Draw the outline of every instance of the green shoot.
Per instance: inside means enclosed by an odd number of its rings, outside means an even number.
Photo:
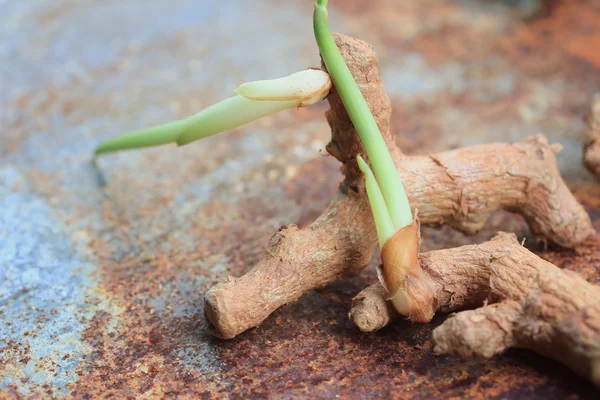
[[[389,238],[393,236],[396,230],[393,225],[386,206],[384,199],[374,175],[369,166],[359,154],[357,157],[358,165],[365,176],[365,181],[366,191],[374,218],[380,248],[382,248]]]
[[[340,95],[342,101],[359,135],[370,161],[395,231],[412,223],[412,215],[409,202],[399,174],[396,168],[377,125],[363,96],[336,45],[328,25],[327,0],[317,0],[314,12],[314,32],[321,55],[331,77]]]
[[[186,120],[181,120],[128,133],[108,139],[97,146],[93,152],[97,155],[104,153],[122,150],[155,146],[173,143],[180,134],[185,126]]]
[[[328,74],[321,70],[309,69],[279,79],[251,82],[240,86],[236,91],[238,95],[222,101],[209,107],[197,114],[188,118],[158,126],[128,133],[108,140],[100,144],[95,150],[96,155],[104,153],[128,149],[139,148],[175,143],[181,146],[196,140],[217,134],[243,125],[269,115],[286,109],[312,105],[326,97],[331,87],[331,81]]]
[[[251,100],[238,95],[213,105],[191,118],[189,123],[176,139],[177,145],[182,146],[199,139],[207,137],[248,123],[277,112],[290,108],[296,107],[299,103],[295,100],[273,101],[269,101]]]
[[[294,100],[276,101],[262,101],[250,100],[238,95],[222,101],[207,108],[195,115],[185,119],[129,133],[109,139],[99,145],[95,150],[96,155],[103,153],[129,149],[140,148],[175,143],[181,146],[202,138],[208,137],[245,124],[274,113],[297,106],[298,102]]]

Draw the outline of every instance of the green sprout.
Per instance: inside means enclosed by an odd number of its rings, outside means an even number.
[[[367,184],[371,189],[369,200],[373,199],[372,206],[374,213],[380,221],[378,228],[393,226],[394,232],[412,223],[413,218],[409,202],[403,184],[379,129],[363,96],[336,45],[328,25],[327,0],[316,0],[314,12],[314,33],[323,60],[349,116],[355,127],[371,163],[376,181]],[[369,166],[363,161],[362,170],[371,172]],[[390,238],[385,234],[380,234],[380,245],[383,246],[382,238]],[[386,218],[391,223],[383,222]],[[385,206],[386,212],[380,209]]]
[[[187,144],[193,141],[223,132],[286,109],[306,106],[314,104],[324,99],[330,91],[331,81],[328,74],[319,69],[308,69],[282,78],[252,82],[241,85],[236,91],[237,95],[215,104],[188,118],[154,127],[144,129],[124,134],[107,140],[95,148],[95,155],[103,153],[175,143],[180,146]]]
[[[418,258],[419,244],[419,225],[413,218],[408,199],[399,174],[375,120],[332,36],[328,26],[327,0],[316,0],[314,14],[314,32],[321,55],[348,114],[358,134],[372,165],[373,171],[360,155],[356,155],[358,166],[365,176],[365,186],[375,223],[381,250],[382,265],[378,270],[379,279],[388,292],[390,301],[399,313],[413,318],[413,310],[419,310],[421,300],[417,297],[413,298],[415,293],[422,294],[425,284],[421,284],[422,276]],[[411,281],[410,290],[407,281],[408,275],[419,278]]]
[[[365,176],[365,183],[367,194],[374,218],[379,241],[381,248],[386,241],[393,236],[396,231],[393,225],[381,191],[374,175],[368,165],[360,155],[357,156],[358,165]]]

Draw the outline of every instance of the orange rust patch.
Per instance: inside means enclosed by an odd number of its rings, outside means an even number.
[[[210,172],[211,166],[223,164],[231,154],[230,143],[236,143],[244,136],[238,130],[208,150],[195,145],[187,162],[149,153],[141,164],[152,170],[146,172],[124,167],[109,173],[101,227],[93,231],[90,248],[99,265],[101,290],[124,311],[116,318],[100,312],[88,323],[85,338],[94,352],[82,362],[79,381],[71,388],[73,397],[145,396],[164,397],[225,397],[227,393],[236,393],[241,397],[261,396],[364,397],[513,397],[596,397],[595,389],[558,364],[525,351],[514,351],[489,361],[462,361],[449,357],[434,357],[431,353],[430,330],[442,320],[426,326],[400,322],[376,334],[362,335],[346,317],[351,298],[374,279],[374,263],[360,276],[305,295],[298,303],[282,308],[257,329],[225,343],[204,336],[201,300],[206,288],[229,273],[237,275],[254,265],[273,230],[266,222],[274,214],[257,199],[228,190],[245,181],[242,173],[224,186],[223,193],[191,211],[182,227],[169,220],[170,211],[160,212],[186,184]],[[514,19],[505,32],[482,29],[460,12],[461,4],[483,4],[492,2],[471,2],[378,0],[365,5],[364,0],[330,1],[332,9],[341,10],[352,34],[374,42],[382,62],[408,51],[420,52],[434,67],[449,63],[482,63],[493,58],[502,60],[490,68],[495,72],[518,70],[530,79],[562,78],[572,89],[558,89],[562,97],[551,113],[570,117],[568,134],[575,135],[572,123],[587,105],[577,97],[599,86],[598,53],[591,50],[599,32],[599,12],[593,1],[555,1],[549,13],[530,20]],[[406,152],[426,152],[458,145],[461,132],[434,117],[443,114],[444,106],[453,105],[483,116],[474,136],[478,141],[492,140],[479,128],[516,117],[516,104],[527,97],[528,92],[519,86],[514,93],[489,103],[470,94],[441,95],[428,102],[409,108],[398,100],[394,111],[396,138]],[[264,188],[282,185],[291,213],[302,225],[319,215],[337,189],[341,177],[331,156],[298,165],[293,178],[256,187]],[[62,102],[59,110],[78,124],[87,115],[137,115],[145,101],[127,103],[117,110],[104,97],[67,97],[72,88],[48,88],[50,101]],[[424,248],[431,249],[483,241],[500,228],[527,236],[527,229],[521,219],[503,211],[493,216],[479,236],[467,237],[446,227],[440,230],[424,229]],[[600,251],[596,238],[574,253],[553,248],[541,255],[563,268],[581,272],[589,280],[597,279]],[[293,141],[286,135],[298,133],[299,124],[309,123],[323,111],[312,108],[286,114],[260,126],[277,135],[273,150],[286,152]],[[46,117],[51,105],[46,100],[37,108],[9,125],[9,135],[3,151],[11,153],[38,128],[24,126],[25,117]],[[575,190],[600,230],[600,190],[597,183],[588,183]],[[178,118],[201,109],[198,92],[167,92],[157,102],[170,98],[181,104]],[[192,52],[173,51],[183,46],[180,35],[156,41],[146,51],[185,57]],[[42,194],[66,200],[66,194],[52,187],[57,177],[44,173],[30,175]],[[90,74],[91,86],[110,77],[124,60],[119,60]],[[118,90],[125,98],[156,98],[152,85],[134,96],[129,85]],[[39,17],[41,23],[52,23],[67,11],[62,5]],[[304,147],[315,137],[328,138],[325,130],[296,143]],[[30,107],[29,93],[17,100],[16,108]],[[184,285],[205,276],[192,291],[182,292]],[[283,177],[286,159],[274,161]],[[148,178],[158,174],[169,179],[159,184]],[[216,360],[202,358],[205,346]],[[166,298],[162,313],[153,305]],[[222,271],[208,270],[219,262],[223,262]],[[203,49],[194,48],[194,56],[202,57]],[[310,5],[302,5],[310,17]],[[74,107],[82,115],[69,114]]]

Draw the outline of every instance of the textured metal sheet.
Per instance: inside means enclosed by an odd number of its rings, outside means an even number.
[[[224,343],[205,333],[202,304],[204,290],[228,275],[241,275],[257,261],[271,233],[284,223],[307,224],[326,206],[340,178],[336,161],[319,153],[329,139],[322,106],[283,113],[238,130],[182,148],[152,149],[103,157],[96,170],[90,163],[90,151],[102,139],[123,131],[186,116],[226,96],[241,82],[284,75],[319,63],[311,29],[312,1],[262,2],[247,0],[201,1],[182,0],[106,1],[38,0],[0,4],[0,397],[213,397],[412,398],[596,398],[594,388],[559,364],[525,351],[513,351],[489,361],[433,357],[429,333],[441,318],[428,327],[400,322],[375,334],[360,334],[346,317],[352,296],[375,279],[372,267],[360,276],[307,294],[297,303],[280,309],[259,328]],[[482,142],[517,140],[540,131],[566,147],[559,157],[561,169],[599,227],[600,188],[580,166],[582,118],[593,92],[600,91],[600,4],[594,0],[517,0],[333,1],[330,7],[333,29],[373,42],[380,55],[384,81],[395,106],[394,123],[398,142],[407,152],[422,153]],[[484,240],[500,228],[529,236],[521,219],[499,212],[476,238],[468,238],[448,229],[424,231],[424,246],[429,250]],[[599,244],[593,240],[576,253],[529,244],[545,258],[599,282]]]

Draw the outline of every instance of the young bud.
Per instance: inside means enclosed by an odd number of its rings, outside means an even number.
[[[236,93],[248,99],[263,101],[278,101],[293,100],[297,101],[299,107],[311,105],[323,100],[331,90],[332,84],[329,74],[320,69],[311,68],[307,70],[295,73],[285,77],[277,79],[256,81],[243,84],[236,91]]]
[[[378,269],[378,275],[381,282],[388,292],[390,300],[398,312],[414,322],[429,322],[433,316],[435,311],[433,281],[420,267],[418,256],[420,245],[420,226],[417,216],[412,223],[399,230],[390,238],[386,242],[381,251],[382,264]]]

